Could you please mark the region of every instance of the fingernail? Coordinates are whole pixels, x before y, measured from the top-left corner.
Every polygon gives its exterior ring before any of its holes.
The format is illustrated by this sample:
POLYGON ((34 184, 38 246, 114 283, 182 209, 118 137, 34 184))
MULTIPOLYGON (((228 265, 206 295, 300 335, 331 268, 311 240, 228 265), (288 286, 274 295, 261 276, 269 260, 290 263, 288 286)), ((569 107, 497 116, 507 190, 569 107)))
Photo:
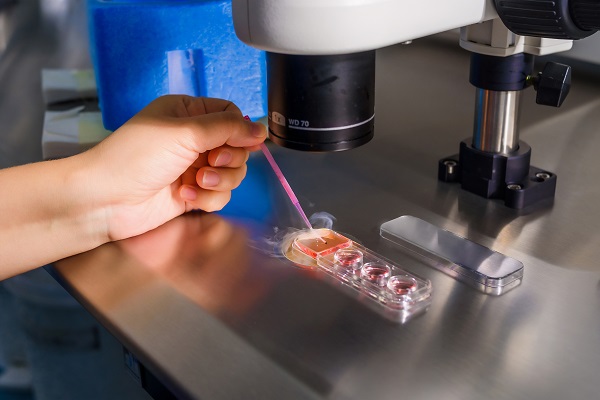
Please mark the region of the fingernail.
POLYGON ((208 170, 204 172, 204 173, 202 182, 204 187, 211 187, 215 186, 219 183, 220 179, 218 174, 216 172, 209 170, 208 170))
POLYGON ((215 161, 214 166, 223 166, 229 164, 232 160, 233 156, 231 152, 227 151, 221 151, 216 160, 215 161))
POLYGON ((256 137, 264 137, 265 135, 265 127, 264 125, 260 123, 252 122, 252 135, 256 137))
POLYGON ((188 201, 192 201, 196 200, 197 196, 197 193, 195 189, 189 186, 182 186, 181 190, 180 191, 180 195, 184 200, 188 201))
POLYGON ((265 136, 265 128, 263 124, 251 121, 250 117, 248 115, 244 115, 244 119, 248 121, 252 124, 252 130, 251 132, 253 136, 257 137, 261 137, 265 136))

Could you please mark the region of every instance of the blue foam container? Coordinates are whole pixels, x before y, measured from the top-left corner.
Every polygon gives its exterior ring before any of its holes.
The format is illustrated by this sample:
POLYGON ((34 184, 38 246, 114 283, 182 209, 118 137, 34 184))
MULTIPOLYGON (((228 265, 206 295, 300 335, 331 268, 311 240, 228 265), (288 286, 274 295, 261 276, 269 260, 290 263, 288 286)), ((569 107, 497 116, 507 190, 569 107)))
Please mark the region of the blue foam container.
POLYGON ((115 130, 154 99, 164 94, 183 94, 222 98, 233 101, 242 111, 254 120, 267 115, 265 54, 242 43, 235 35, 232 19, 231 1, 187 0, 158 1, 154 0, 87 0, 90 25, 91 50, 98 88, 99 98, 105 129, 115 130))

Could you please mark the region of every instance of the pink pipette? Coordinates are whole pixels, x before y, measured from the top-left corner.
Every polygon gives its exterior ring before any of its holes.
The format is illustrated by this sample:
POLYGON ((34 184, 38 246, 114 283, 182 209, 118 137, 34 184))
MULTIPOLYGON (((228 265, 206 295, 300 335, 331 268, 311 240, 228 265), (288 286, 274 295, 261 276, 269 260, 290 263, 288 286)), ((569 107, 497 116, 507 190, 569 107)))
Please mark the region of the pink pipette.
POLYGON ((297 198, 279 167, 275 161, 272 155, 265 144, 261 142, 260 147, 263 153, 271 166, 284 189, 295 207, 298 211, 303 220, 309 229, 313 229, 297 198))
MULTIPOLYGON (((264 142, 259 145, 262 151, 288 196, 295 207, 298 211, 303 220, 309 229, 313 229, 297 198, 278 165, 274 159, 271 153, 264 142)), ((250 120, 250 118, 247 114, 243 119, 250 120)))

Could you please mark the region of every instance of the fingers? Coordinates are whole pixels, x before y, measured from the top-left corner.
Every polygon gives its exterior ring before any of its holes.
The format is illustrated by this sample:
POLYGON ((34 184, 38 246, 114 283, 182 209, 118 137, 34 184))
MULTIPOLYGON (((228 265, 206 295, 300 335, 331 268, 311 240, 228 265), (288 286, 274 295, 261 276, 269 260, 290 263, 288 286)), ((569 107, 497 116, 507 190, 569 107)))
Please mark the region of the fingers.
POLYGON ((222 168, 204 167, 198 170, 196 177, 196 182, 201 188, 218 191, 231 190, 239 186, 246 174, 247 166, 244 164, 237 168, 222 168))
POLYGON ((190 169, 181 177, 182 183, 178 190, 180 198, 185 201, 185 212, 200 209, 209 212, 221 210, 229 201, 231 197, 231 191, 239 186, 245 176, 247 168, 245 163, 236 168, 225 168, 203 167, 199 169, 193 178, 194 169, 190 169))
POLYGON ((179 195, 185 202, 185 211, 188 212, 194 210, 201 210, 209 212, 219 211, 228 203, 231 198, 231 191, 220 191, 208 190, 189 185, 182 185, 179 189, 179 195))
POLYGON ((200 154, 194 163, 181 176, 181 184, 186 185, 194 185, 198 184, 205 188, 210 188, 213 190, 231 190, 238 186, 245 175, 247 166, 245 164, 249 156, 249 152, 244 148, 236 148, 228 146, 223 146, 206 153, 200 154))
POLYGON ((254 149, 266 139, 266 129, 263 125, 244 119, 238 107, 230 101, 214 98, 195 97, 180 95, 168 95, 156 99, 145 108, 134 118, 139 120, 150 119, 155 126, 167 127, 171 129, 179 142, 189 149, 197 153, 202 153, 226 144, 233 147, 246 147, 254 149))
POLYGON ((253 146, 245 147, 245 149, 249 152, 253 152, 261 150, 260 145, 257 145, 253 146))
POLYGON ((183 95, 166 95, 158 98, 153 101, 139 113, 141 115, 186 118, 210 113, 226 111, 234 112, 240 116, 242 115, 238 107, 230 101, 216 98, 195 97, 183 95))
POLYGON ((179 195, 185 202, 187 211, 195 209, 201 209, 205 211, 216 211, 222 209, 230 199, 231 191, 238 186, 246 175, 247 167, 245 163, 248 157, 248 152, 243 148, 236 148, 224 146, 211 151, 207 156, 201 154, 197 161, 198 165, 187 170, 181 177, 181 186, 179 190, 179 195), (209 165, 205 165, 208 160, 209 165))
POLYGON ((237 148, 229 146, 222 146, 210 151, 207 158, 208 164, 214 167, 228 167, 232 168, 239 167, 248 161, 249 154, 248 150, 244 148, 237 148))
POLYGON ((246 149, 227 146, 222 146, 207 153, 201 154, 191 167, 186 170, 181 176, 181 186, 179 190, 179 196, 185 201, 186 211, 201 209, 205 211, 218 211, 230 200, 230 192, 239 185, 245 176, 247 168, 246 163, 249 154, 246 149))
POLYGON ((256 150, 267 137, 266 129, 263 125, 244 119, 239 108, 230 101, 213 98, 200 98, 178 95, 162 96, 151 103, 135 117, 138 125, 150 127, 153 132, 162 131, 163 135, 153 135, 162 138, 157 142, 172 155, 181 158, 190 163, 185 167, 183 163, 177 164, 186 168, 175 183, 169 175, 172 187, 184 202, 186 211, 197 209, 208 211, 220 210, 230 199, 231 191, 240 184, 246 173, 246 163, 250 151, 256 150))
POLYGON ((230 111, 242 116, 240 109, 232 102, 227 100, 216 98, 198 97, 182 96, 182 100, 187 110, 190 117, 206 114, 224 111, 230 111))
POLYGON ((225 145, 232 147, 251 147, 256 146, 263 142, 266 138, 266 129, 264 125, 243 119, 238 113, 228 111, 224 111, 187 118, 180 119, 179 123, 181 127, 180 131, 183 141, 189 149, 199 153, 203 153, 209 150, 225 145))

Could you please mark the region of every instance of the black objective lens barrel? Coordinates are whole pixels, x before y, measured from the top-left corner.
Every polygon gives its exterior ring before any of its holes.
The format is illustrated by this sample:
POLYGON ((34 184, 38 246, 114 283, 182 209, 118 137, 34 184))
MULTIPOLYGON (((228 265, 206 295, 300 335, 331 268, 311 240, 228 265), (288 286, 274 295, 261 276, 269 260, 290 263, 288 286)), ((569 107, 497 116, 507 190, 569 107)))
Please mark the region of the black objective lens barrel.
POLYGON ((313 56, 267 53, 268 104, 269 110, 269 131, 271 140, 284 147, 306 151, 330 152, 351 149, 366 143, 373 137, 374 115, 375 61, 375 51, 338 55, 313 56))

